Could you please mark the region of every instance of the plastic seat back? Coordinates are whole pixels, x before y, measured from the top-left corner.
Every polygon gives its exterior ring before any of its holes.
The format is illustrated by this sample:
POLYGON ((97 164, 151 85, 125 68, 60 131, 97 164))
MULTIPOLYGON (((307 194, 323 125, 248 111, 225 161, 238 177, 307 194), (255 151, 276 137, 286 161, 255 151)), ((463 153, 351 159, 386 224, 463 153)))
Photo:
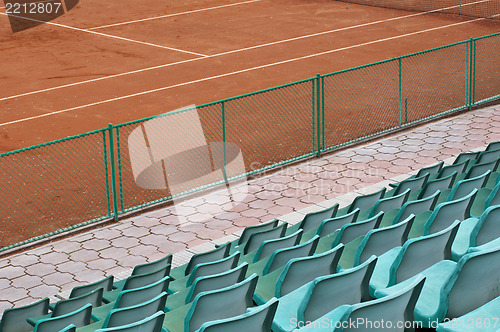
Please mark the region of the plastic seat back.
POLYGON ((20 307, 14 308, 9 308, 5 310, 2 316, 0 323, 0 332, 28 332, 33 330, 33 328, 27 321, 27 317, 37 317, 45 315, 48 313, 49 305, 49 298, 45 298, 31 304, 20 307))
POLYGON ((213 275, 200 277, 195 280, 192 285, 186 297, 185 303, 187 304, 193 301, 196 296, 197 295, 202 292, 214 290, 223 288, 231 286, 244 280, 248 267, 248 263, 245 262, 241 264, 233 269, 217 274, 213 275))
POLYGON ((275 251, 279 249, 291 247, 297 245, 300 241, 304 230, 300 229, 298 231, 292 234, 276 239, 269 240, 262 242, 255 255, 253 261, 255 262, 270 255, 275 251))
POLYGON ((158 281, 149 285, 142 287, 134 289, 127 290, 123 290, 118 296, 115 302, 114 308, 122 308, 134 306, 141 303, 145 302, 150 299, 159 294, 168 290, 169 283, 171 279, 168 275, 158 281))
POLYGON ((268 230, 267 230, 254 233, 250 235, 248 240, 245 244, 243 250, 243 254, 247 254, 252 251, 257 250, 262 242, 268 240, 280 238, 285 235, 286 229, 288 224, 286 222, 276 227, 268 230))
POLYGON ((443 167, 439 173, 438 173, 436 178, 443 178, 451 175, 452 173, 457 172, 457 174, 460 174, 466 171, 470 161, 469 159, 466 159, 462 161, 461 162, 443 167))
POLYGON ((435 206, 440 194, 440 191, 436 191, 434 194, 418 200, 406 202, 401 208, 396 215, 392 223, 393 224, 399 223, 401 221, 407 218, 411 215, 417 215, 423 211, 434 210, 435 206))
POLYGON ((488 196, 485 202, 485 208, 496 205, 500 205, 500 182, 498 182, 488 196))
POLYGON ((433 165, 422 168, 418 171, 415 177, 418 178, 424 176, 425 174, 429 174, 430 176, 434 174, 437 174, 443 168, 444 162, 442 161, 438 163, 433 165))
POLYGON ((109 276, 104 278, 96 282, 89 284, 74 287, 71 292, 69 297, 71 298, 73 297, 77 297, 88 293, 93 291, 94 290, 102 287, 104 290, 104 292, 111 291, 113 285, 114 279, 113 274, 109 276))
POLYGON ((246 309, 253 305, 253 296, 258 278, 257 274, 254 274, 243 281, 232 286, 217 290, 204 292, 197 295, 193 301, 185 317, 184 324, 185 332, 192 332, 197 330, 206 322, 237 316, 245 313, 246 309))
POLYGON ((476 177, 463 180, 459 181, 453 188, 449 195, 448 194, 447 201, 457 200, 464 197, 471 193, 475 189, 479 189, 483 187, 488 181, 491 171, 487 170, 485 173, 476 177))
POLYGON ((133 275, 126 279, 123 289, 125 290, 130 289, 134 289, 146 286, 156 282, 162 279, 169 274, 171 265, 166 265, 155 271, 143 274, 137 275, 133 275))
POLYGON ((471 233, 471 246, 479 246, 483 245, 500 237, 500 206, 492 206, 487 209, 481 216, 478 221, 471 233))
POLYGON ((165 313, 161 311, 159 311, 154 314, 144 319, 131 324, 129 324, 117 327, 107 328, 102 328, 95 331, 97 332, 146 332, 144 331, 151 332, 162 332, 162 324, 164 319, 165 313))
POLYGON ((301 257, 305 257, 313 255, 316 249, 320 237, 316 235, 309 240, 299 245, 288 248, 279 249, 272 253, 270 258, 266 264, 263 270, 263 275, 270 273, 280 268, 290 261, 291 259, 301 257))
POLYGON ((191 274, 195 266, 202 263, 206 263, 216 261, 224 258, 228 256, 230 251, 231 246, 227 243, 213 250, 193 255, 190 260, 186 266, 185 271, 185 276, 191 274))
POLYGON ((289 261, 284 268, 276 282, 275 295, 278 298, 313 280, 318 277, 331 274, 336 272, 339 260, 343 251, 344 246, 341 244, 334 248, 321 254, 307 257, 296 258, 289 261))
POLYGON ((53 309, 52 316, 53 317, 61 316, 72 312, 79 309, 84 305, 88 303, 92 305, 93 308, 101 306, 102 304, 103 288, 99 288, 89 293, 85 294, 81 296, 58 301, 53 309))
POLYGON ((500 247, 493 249, 467 254, 461 258, 457 265, 458 274, 454 274, 443 287, 443 293, 448 295, 448 312, 447 316, 454 318, 459 317, 476 309, 499 296, 500 296, 500 261, 500 247))
POLYGON ((467 179, 476 177, 481 175, 488 171, 495 172, 497 169, 500 162, 500 159, 498 159, 491 161, 482 163, 478 163, 471 167, 467 173, 466 176, 467 179))
MULTIPOLYGON (((370 212, 368 217, 372 217, 376 215, 381 212, 388 212, 394 209, 399 209, 407 200, 411 190, 407 188, 405 191, 397 195, 390 197, 378 200, 370 212)), ((427 174, 422 177, 428 176, 427 174)))
POLYGON ((92 308, 91 304, 87 304, 79 309, 68 314, 56 317, 44 319, 39 320, 36 324, 33 331, 36 332, 51 332, 58 331, 67 327, 68 325, 73 324, 78 328, 89 324, 90 322, 92 308))
POLYGON ((193 272, 189 276, 186 283, 186 286, 191 286, 195 279, 200 278, 198 277, 212 275, 227 271, 234 268, 238 265, 238 261, 240 256, 240 252, 238 251, 227 257, 217 261, 199 264, 194 267, 193 272))
POLYGON ((353 211, 357 208, 359 208, 360 212, 361 212, 373 207, 373 206, 379 199, 383 198, 384 195, 386 191, 385 187, 380 190, 376 192, 370 194, 359 196, 356 197, 351 204, 347 212, 349 213, 353 211))
POLYGON ((458 173, 454 172, 452 174, 446 177, 428 181, 424 186, 418 197, 418 199, 423 199, 421 198, 427 197, 433 194, 437 191, 439 190, 441 192, 452 187, 454 182, 457 175, 457 174, 458 173))
POLYGON ((75 332, 76 330, 76 326, 73 324, 71 324, 69 325, 63 329, 58 332, 75 332))
POLYGON ((485 151, 489 151, 496 150, 500 149, 500 141, 496 141, 489 143, 485 150, 485 151))
POLYGON ((458 155, 453 163, 454 165, 457 164, 461 163, 465 161, 469 161, 469 164, 473 164, 479 155, 480 152, 478 151, 476 152, 465 152, 458 155))
POLYGON ((275 219, 271 221, 263 224, 253 225, 255 226, 249 226, 244 229, 239 239, 238 240, 237 244, 240 245, 248 241, 251 234, 267 230, 269 230, 278 226, 279 219, 275 219))
POLYGON ((480 164, 489 163, 495 161, 499 158, 500 158, 500 149, 495 149, 497 150, 487 150, 480 152, 480 153, 476 160, 476 164, 480 164))
MULTIPOLYGON (((347 320, 351 322, 384 322, 384 331, 413 331, 412 327, 406 329, 404 325, 412 326, 414 321, 414 309, 419 296, 422 290, 425 278, 421 275, 413 281, 413 282, 403 289, 388 296, 378 299, 353 305, 347 320), (401 322, 406 322, 402 325, 401 322), (412 324, 406 324, 407 322, 412 324), (387 327, 392 326, 392 328, 387 327)), ((369 324, 360 324, 359 326, 353 327, 349 325, 342 331, 371 331, 378 330, 369 324)))
POLYGON ((133 323, 139 321, 148 317, 159 311, 164 311, 167 296, 167 292, 163 292, 145 302, 138 304, 134 306, 114 309, 111 310, 104 321, 102 327, 104 328, 121 326, 133 323))
POLYGON ((354 258, 354 266, 358 265, 368 259, 373 255, 379 256, 393 248, 401 246, 405 243, 408 238, 408 234, 411 228, 415 216, 411 214, 408 218, 397 224, 383 228, 375 229, 370 230, 364 237, 356 251, 354 258))
POLYGON ((394 196, 398 195, 404 192, 409 189, 411 191, 415 191, 421 189, 425 184, 428 180, 430 175, 429 173, 426 173, 419 177, 418 177, 411 178, 401 181, 398 185, 394 190, 394 196))
POLYGON ((383 218, 384 212, 380 212, 374 216, 363 221, 359 221, 354 223, 348 224, 343 226, 340 230, 333 242, 332 247, 337 245, 340 243, 348 243, 363 235, 367 234, 371 230, 379 226, 383 218))
POLYGON ((204 323, 198 331, 199 332, 229 332, 242 331, 263 332, 267 332, 271 331, 272 322, 278 305, 278 299, 273 298, 266 303, 257 307, 249 309, 246 313, 235 317, 204 323))
POLYGON ((318 227, 323 221, 323 220, 331 218, 336 214, 339 205, 335 203, 335 205, 329 208, 320 211, 308 213, 303 219, 300 223, 299 228, 306 232, 318 227))
POLYGON ((332 218, 324 220, 318 228, 316 234, 321 237, 326 236, 341 228, 343 226, 347 224, 352 223, 356 221, 361 209, 357 208, 352 211, 344 215, 339 216, 332 218))
POLYGON ((298 311, 297 319, 302 322, 313 321, 324 315, 330 311, 342 305, 359 303, 370 299, 368 284, 377 260, 374 255, 364 263, 354 268, 348 269, 335 274, 319 277, 314 280, 300 303, 298 311))
POLYGON ((155 271, 163 267, 172 263, 172 256, 173 255, 169 254, 164 257, 155 261, 148 263, 140 264, 135 266, 132 272, 132 275, 138 275, 147 273, 155 271))
POLYGON ((425 223, 424 228, 424 235, 432 234, 440 231, 450 226, 454 220, 464 220, 470 217, 470 209, 478 190, 476 188, 465 197, 452 201, 446 202, 439 204, 425 223))
POLYGON ((402 248, 390 268, 390 276, 389 285, 393 285, 416 275, 436 263, 445 259, 451 259, 451 247, 461 221, 456 220, 452 225, 444 230, 431 235, 411 239, 405 242, 402 248))

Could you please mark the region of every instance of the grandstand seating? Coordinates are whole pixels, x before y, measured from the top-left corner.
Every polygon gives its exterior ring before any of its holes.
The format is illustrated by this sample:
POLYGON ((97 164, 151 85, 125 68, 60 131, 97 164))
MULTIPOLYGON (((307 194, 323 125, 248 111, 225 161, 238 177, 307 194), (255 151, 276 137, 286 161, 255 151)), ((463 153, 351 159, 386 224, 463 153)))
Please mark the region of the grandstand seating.
POLYGON ((500 311, 500 266, 500 228, 497 221, 500 216, 500 186, 498 169, 500 162, 500 142, 493 142, 482 152, 460 154, 450 166, 440 163, 420 169, 417 174, 391 186, 370 194, 357 196, 350 205, 339 209, 339 205, 306 214, 301 221, 291 226, 276 219, 265 224, 247 227, 236 241, 219 245, 213 250, 194 255, 187 264, 171 269, 172 254, 156 261, 135 266, 129 278, 117 281, 111 276, 90 284, 73 288, 68 298, 52 304, 47 298, 26 306, 5 310, 0 323, 0 332, 22 331, 140 331, 231 331, 242 330, 263 331, 292 331, 291 320, 297 323, 297 331, 317 331, 316 324, 325 318, 340 322, 365 318, 395 322, 417 320, 427 327, 431 321, 439 322, 438 331, 452 331, 448 324, 443 324, 444 318, 498 318, 500 311))

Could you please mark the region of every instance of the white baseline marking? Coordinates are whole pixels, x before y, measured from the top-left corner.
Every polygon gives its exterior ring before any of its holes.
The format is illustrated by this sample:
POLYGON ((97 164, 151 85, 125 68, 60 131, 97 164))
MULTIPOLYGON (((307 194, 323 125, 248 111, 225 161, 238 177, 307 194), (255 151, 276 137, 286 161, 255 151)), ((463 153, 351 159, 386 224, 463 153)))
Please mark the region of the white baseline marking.
POLYGON ((171 50, 198 56, 201 57, 208 57, 207 55, 199 53, 188 51, 170 47, 155 44, 131 39, 117 36, 89 30, 73 27, 52 22, 48 22, 20 16, 16 15, 8 14, 4 13, 0 13, 1 15, 10 16, 22 19, 43 23, 64 28, 73 30, 102 36, 106 37, 135 43, 165 49, 171 50))
MULTIPOLYGON (((37 90, 1 98, 0 101, 12 99, 51 91, 85 84, 120 77, 134 74, 173 66, 196 61, 240 52, 279 44, 302 39, 348 30, 374 25, 378 24, 427 14, 432 12, 421 12, 412 14, 361 24, 310 34, 287 39, 268 43, 261 44, 240 49, 220 53, 199 58, 190 59, 144 68, 122 73, 110 75, 98 78, 81 81, 44 89, 37 90)), ((474 4, 491 1, 491 0, 482 0, 469 4, 474 4)), ((448 7, 438 10, 444 10, 456 7, 458 6, 454 6, 448 7)))
POLYGON ((148 18, 140 19, 124 22, 112 24, 89 28, 89 30, 94 30, 104 28, 117 26, 124 25, 141 22, 160 19, 177 16, 200 12, 228 7, 236 6, 238 5, 252 3, 262 1, 260 0, 252 0, 236 3, 218 6, 194 10, 183 12, 158 16, 148 18))
POLYGON ((484 18, 479 18, 463 22, 455 23, 438 27, 426 29, 410 33, 380 39, 327 51, 317 53, 313 54, 272 63, 240 70, 228 73, 213 76, 195 80, 155 89, 140 92, 124 96, 118 97, 65 109, 52 112, 36 116, 28 117, 23 119, 15 120, 3 123, 0 123, 0 127, 8 125, 58 114, 89 107, 126 99, 139 96, 162 91, 174 88, 211 80, 265 68, 311 58, 319 56, 338 52, 346 50, 374 44, 387 41, 424 33, 469 23, 486 19, 484 18))

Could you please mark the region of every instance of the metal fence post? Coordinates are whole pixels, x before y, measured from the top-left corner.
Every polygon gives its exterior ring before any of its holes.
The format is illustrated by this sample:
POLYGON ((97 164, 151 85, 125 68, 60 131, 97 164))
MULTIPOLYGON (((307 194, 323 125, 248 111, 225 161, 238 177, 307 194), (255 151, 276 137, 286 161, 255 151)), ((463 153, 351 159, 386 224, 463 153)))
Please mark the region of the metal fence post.
POLYGON ((469 56, 468 63, 469 71, 468 75, 469 79, 468 86, 468 102, 467 106, 469 110, 471 110, 473 103, 473 91, 474 69, 473 61, 474 57, 474 42, 473 38, 470 38, 470 40, 467 44, 469 45, 469 56))
POLYGON ((399 94, 398 98, 399 102, 399 125, 401 128, 402 122, 402 60, 401 56, 398 60, 399 69, 398 80, 398 84, 399 94))
POLYGON ((109 177, 108 166, 107 161, 108 163, 107 150, 106 130, 102 131, 103 144, 104 164, 105 175, 106 193, 107 217, 111 216, 111 207, 110 196, 109 177))
POLYGON ((224 180, 226 183, 228 182, 226 170, 227 159, 226 148, 226 132, 225 113, 225 102, 221 102, 221 106, 222 124, 222 130, 223 150, 223 172, 224 180))
POLYGON ((471 77, 471 82, 472 86, 471 87, 471 106, 475 105, 475 92, 476 72, 476 39, 472 39, 471 42, 472 45, 471 50, 472 50, 471 55, 471 60, 472 64, 471 69, 472 76, 471 77))
POLYGON ((116 222, 118 219, 118 207, 117 198, 116 181, 115 158, 114 154, 115 154, 114 150, 113 135, 113 127, 111 123, 109 123, 108 126, 109 143, 110 157, 111 180, 112 193, 113 211, 113 215, 116 222))
POLYGON ((318 158, 321 157, 321 145, 320 147, 321 141, 321 77, 319 73, 316 76, 316 117, 317 121, 316 126, 316 137, 317 147, 316 154, 318 158))

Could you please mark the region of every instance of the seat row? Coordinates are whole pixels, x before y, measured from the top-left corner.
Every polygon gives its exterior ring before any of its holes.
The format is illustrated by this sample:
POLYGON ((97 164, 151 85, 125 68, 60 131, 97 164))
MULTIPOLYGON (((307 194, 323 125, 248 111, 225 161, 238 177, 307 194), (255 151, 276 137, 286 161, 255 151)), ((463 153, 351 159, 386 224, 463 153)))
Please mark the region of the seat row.
MULTIPOLYGON (((351 285, 369 285, 355 304, 381 294, 387 297, 402 291, 401 286, 385 293, 379 289, 390 289, 404 280, 416 281, 412 289, 422 289, 423 279, 415 275, 442 261, 460 261, 471 249, 492 242, 495 232, 489 230, 498 212, 495 208, 487 209, 489 205, 497 203, 499 187, 497 170, 500 153, 492 148, 482 153, 459 155, 453 165, 443 167, 442 163, 420 170, 418 174, 393 186, 389 192, 384 189, 373 194, 358 197, 347 207, 339 210, 337 204, 328 209, 306 215, 300 223, 292 226, 275 220, 266 224, 246 228, 239 239, 208 252, 196 255, 184 266, 171 269, 171 254, 155 262, 136 266, 129 278, 115 282, 111 276, 96 283, 74 288, 68 299, 52 304, 46 299, 27 307, 8 310, 3 315, 0 331, 8 331, 9 322, 15 320, 27 331, 53 331, 65 328, 70 320, 64 320, 69 315, 78 331, 89 331, 138 322, 155 325, 158 320, 170 331, 194 331, 202 326, 207 317, 232 327, 241 319, 247 320, 265 317, 266 322, 273 321, 274 310, 280 318, 284 308, 290 301, 285 298, 316 279, 356 271, 364 276, 363 282, 352 282, 351 285), (212 301, 221 296, 217 289, 238 288, 242 282, 246 286, 248 295, 237 297, 242 300, 240 307, 215 309, 212 301), (411 258, 431 247, 431 241, 448 249, 437 250, 438 256, 429 254, 425 264, 418 264, 419 260, 411 258), (229 312, 225 317, 207 316, 203 311, 229 312), (150 312, 150 320, 144 321, 146 311, 150 312), (260 306, 252 308, 252 300, 260 306), (465 221, 452 223, 456 219, 465 221), (48 314, 49 305, 52 313, 48 314), (231 316, 240 318, 232 320, 231 316)), ((344 317, 349 309, 339 316, 344 317)), ((406 288, 404 293, 411 297, 406 288)))

